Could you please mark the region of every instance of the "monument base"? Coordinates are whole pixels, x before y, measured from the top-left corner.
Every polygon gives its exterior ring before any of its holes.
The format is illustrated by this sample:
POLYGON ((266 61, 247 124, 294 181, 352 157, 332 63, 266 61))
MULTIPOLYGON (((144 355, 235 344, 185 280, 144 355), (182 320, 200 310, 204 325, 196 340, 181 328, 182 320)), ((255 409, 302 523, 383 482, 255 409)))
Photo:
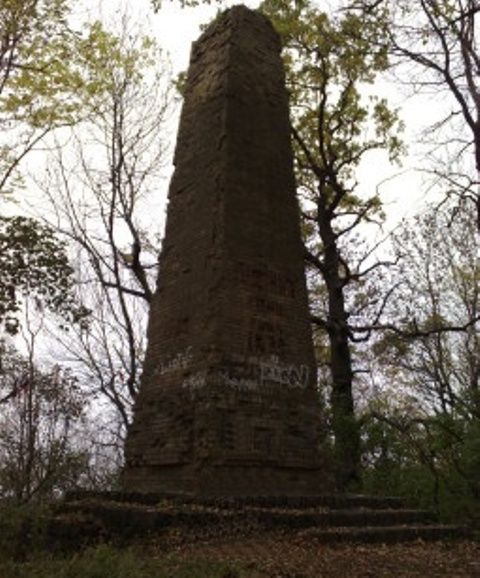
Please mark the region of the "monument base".
POLYGON ((325 468, 315 467, 302 468, 297 465, 277 467, 234 465, 230 464, 202 467, 189 465, 155 466, 143 466, 128 469, 123 476, 123 487, 126 492, 131 491, 147 493, 153 492, 189 496, 210 497, 258 495, 279 496, 309 496, 331 491, 333 487, 333 481, 325 468))
POLYGON ((197 543, 202 551, 207 541, 212 540, 217 550, 220 542, 231 546, 233 538, 244 550, 245 543, 260 542, 266 538, 268 543, 278 544, 280 530, 287 548, 298 537, 308 546, 312 538, 316 543, 365 542, 398 542, 407 540, 457 538, 467 536, 464 528, 436 524, 432 512, 408 509, 401 499, 392 497, 378 497, 362 495, 330 494, 311 496, 246 496, 198 498, 166 494, 107 492, 70 492, 56 510, 62 515, 52 519, 49 526, 50 534, 63 548, 69 540, 78 550, 79 540, 96 544, 100 540, 125 545, 131 540, 137 544, 143 536, 148 536, 148 545, 154 540, 162 552, 178 552, 178 546, 197 543))

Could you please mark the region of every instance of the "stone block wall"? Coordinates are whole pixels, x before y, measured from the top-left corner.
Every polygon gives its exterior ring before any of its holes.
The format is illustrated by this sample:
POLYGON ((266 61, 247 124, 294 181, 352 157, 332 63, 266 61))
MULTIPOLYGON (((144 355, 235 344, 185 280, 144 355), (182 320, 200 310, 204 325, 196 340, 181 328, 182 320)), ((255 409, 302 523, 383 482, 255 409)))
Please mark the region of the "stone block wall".
POLYGON ((142 383, 126 445, 125 488, 134 492, 173 491, 204 495, 270 494, 275 495, 316 493, 326 479, 319 450, 320 407, 316 387, 316 374, 303 263, 303 254, 293 172, 287 97, 278 37, 267 18, 240 5, 222 13, 193 46, 175 156, 175 170, 170 187, 166 231, 161 255, 159 280, 148 329, 148 347, 142 383))

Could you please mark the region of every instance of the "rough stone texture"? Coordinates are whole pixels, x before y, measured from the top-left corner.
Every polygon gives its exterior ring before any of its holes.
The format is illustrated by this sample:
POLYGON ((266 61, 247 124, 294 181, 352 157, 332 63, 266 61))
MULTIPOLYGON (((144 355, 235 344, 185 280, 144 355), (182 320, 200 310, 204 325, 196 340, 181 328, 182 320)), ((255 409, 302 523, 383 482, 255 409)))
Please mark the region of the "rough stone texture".
POLYGON ((118 541, 137 539, 144 534, 159 538, 168 534, 181 535, 186 542, 200 538, 203 542, 220 537, 227 540, 257 536, 279 531, 284 536, 289 533, 291 539, 296 535, 309 543, 368 542, 399 542, 413 540, 441 540, 449 538, 464 538, 470 535, 467 527, 439 524, 433 512, 407 509, 396 498, 376 498, 368 496, 344 496, 286 497, 263 497, 263 501, 271 503, 256 504, 260 498, 201 498, 197 497, 164 499, 159 502, 141 503, 145 496, 152 498, 152 494, 139 494, 140 503, 133 497, 110 492, 105 494, 105 500, 100 495, 88 497, 85 492, 78 494, 79 500, 68 501, 57 506, 55 519, 59 522, 57 535, 60 542, 65 541, 61 533, 63 528, 69 529, 65 522, 72 521, 72 529, 77 523, 88 539, 101 532, 104 539, 118 541), (395 509, 388 508, 388 503, 394 503, 395 509), (310 502, 308 506, 300 501, 310 502))
POLYGON ((175 170, 170 187, 166 231, 160 261, 160 277, 149 323, 147 352, 142 385, 126 445, 125 490, 144 492, 165 491, 200 495, 309 494, 321 492, 327 478, 317 447, 320 410, 316 387, 316 379, 290 143, 287 101, 279 40, 267 18, 240 5, 222 13, 193 46, 175 156, 175 170))

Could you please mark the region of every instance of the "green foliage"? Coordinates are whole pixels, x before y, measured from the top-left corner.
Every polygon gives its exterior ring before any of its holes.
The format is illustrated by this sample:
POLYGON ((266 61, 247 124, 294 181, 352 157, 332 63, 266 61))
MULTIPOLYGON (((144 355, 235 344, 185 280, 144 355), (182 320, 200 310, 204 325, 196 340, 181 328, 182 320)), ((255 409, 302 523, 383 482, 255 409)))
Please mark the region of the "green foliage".
POLYGON ((159 58, 159 48, 154 39, 148 36, 143 36, 128 47, 125 40, 108 32, 98 20, 86 27, 86 34, 77 40, 74 67, 81 80, 79 111, 85 116, 104 113, 104 108, 111 106, 110 98, 116 95, 120 100, 122 90, 126 90, 132 86, 141 85, 145 75, 149 74, 159 58))
POLYGON ((18 331, 19 325, 18 314, 21 309, 22 302, 27 296, 34 300, 36 306, 40 309, 44 307, 63 316, 66 322, 84 322, 88 313, 85 309, 77 304, 73 296, 73 271, 68 262, 65 244, 59 240, 51 228, 32 219, 24 217, 0 217, 0 322, 8 333, 14 334, 18 331))
POLYGON ((11 578, 21 576, 25 578, 50 578, 54 576, 61 578, 206 578, 246 578, 251 575, 250 571, 236 563, 191 559, 183 559, 173 555, 163 556, 153 555, 138 548, 126 548, 120 549, 109 545, 103 544, 78 553, 70 557, 58 558, 39 554, 30 561, 21 563, 0 559, 0 570, 2 578, 11 578))
POLYGON ((455 221, 451 222, 451 207, 446 206, 441 210, 432 206, 430 211, 407 222, 399 229, 393 239, 398 266, 391 276, 391 284, 399 284, 401 290, 390 302, 385 314, 394 321, 398 331, 387 331, 379 335, 374 346, 375 359, 390 380, 409 395, 418 397, 419 403, 437 412, 453 412, 467 418, 478 404, 478 388, 480 336, 478 332, 480 271, 477 250, 475 211, 466 203, 463 208, 456 211, 455 221))
POLYGON ((399 258, 398 267, 391 276, 391 284, 399 284, 401 291, 391 302, 384 313, 393 320, 386 331, 378 337, 373 349, 374 363, 381 368, 383 391, 369 402, 363 434, 367 489, 374 491, 394 491, 413 498, 417 504, 436 507, 444 516, 475 516, 480 510, 480 408, 478 392, 480 361, 479 307, 480 267, 477 251, 475 212, 472 205, 465 204, 455 209, 455 217, 452 223, 451 206, 437 207, 405 223, 394 238, 395 250, 399 258))
MULTIPOLYGON (((123 48, 122 39, 107 32, 99 22, 85 25, 81 32, 74 31, 68 26, 69 4, 66 0, 31 0, 27 2, 5 0, 0 6, 6 25, 1 34, 7 48, 0 55, 0 124, 5 142, 0 148, 0 195, 20 189, 21 183, 18 170, 19 163, 49 131, 63 125, 71 125, 105 113, 105 108, 122 100, 120 92, 128 86, 137 86, 158 55, 158 48, 151 38, 145 37, 134 47, 128 50, 123 48)), ((73 272, 68 263, 65 246, 55 236, 52 229, 33 220, 20 217, 8 218, 0 217, 0 322, 10 334, 18 331, 18 316, 23 298, 28 295, 41 308, 45 307, 63 316, 65 326, 73 322, 84 321, 88 312, 76 304, 73 298, 73 272)))
POLYGON ((183 71, 179 73, 174 81, 174 86, 179 95, 183 98, 185 94, 186 85, 187 79, 187 71, 183 71))
MULTIPOLYGON (((402 127, 397 111, 391 110, 385 99, 373 96, 366 98, 362 95, 367 85, 374 83, 378 74, 388 68, 388 55, 384 47, 376 48, 375 39, 384 32, 383 23, 375 20, 361 19, 354 13, 346 11, 341 17, 329 16, 307 0, 293 3, 288 0, 266 0, 260 7, 271 19, 282 39, 292 113, 292 122, 305 146, 299 147, 296 142, 297 177, 300 186, 317 194, 316 182, 323 178, 325 183, 327 202, 332 200, 341 183, 345 191, 341 202, 346 208, 357 207, 364 202, 349 193, 356 168, 367 150, 386 149, 392 159, 397 159, 403 149, 398 135, 402 127)), ((370 202, 379 205, 379 199, 374 196, 370 202)))
POLYGON ((447 415, 428 416, 415 419, 403 409, 385 408, 385 412, 364 421, 362 430, 364 471, 364 491, 371 493, 403 496, 413 505, 437 510, 443 519, 465 519, 478 522, 480 511, 480 463, 479 459, 480 439, 480 429, 478 419, 472 423, 447 415))
POLYGON ((2 113, 1 122, 25 122, 37 128, 48 127, 53 124, 71 121, 77 102, 72 98, 81 83, 78 75, 71 68, 71 64, 75 57, 76 35, 68 28, 67 21, 69 10, 69 3, 65 0, 2 0, 0 7, 1 20, 5 24, 1 33, 4 49, 0 55, 2 59, 0 93, 0 109, 2 113))
MULTIPOLYGON (((214 1, 219 4, 221 4, 223 0, 183 0, 179 0, 179 3, 182 8, 194 7, 207 4, 211 4, 214 1)), ((151 4, 154 11, 157 12, 161 9, 163 0, 151 0, 151 4)))
MULTIPOLYGON (((47 517, 50 512, 49 508, 43 505, 21 504, 11 501, 0 501, 0 570, 3 570, 2 564, 7 562, 7 567, 10 567, 9 561, 15 559, 23 558, 27 554, 31 556, 38 554, 39 550, 45 547, 45 542, 47 522, 46 524, 47 517)), ((14 564, 10 565, 13 569, 14 564)))
POLYGON ((112 91, 112 86, 120 84, 119 70, 123 69, 127 75, 137 74, 139 80, 146 64, 144 57, 153 40, 145 39, 141 50, 124 53, 121 48, 121 39, 106 31, 100 22, 86 24, 79 32, 69 25, 70 4, 68 0, 0 0, 0 21, 5 24, 0 31, 0 126, 4 138, 0 145, 0 194, 4 195, 19 187, 18 166, 25 156, 53 129, 67 125, 71 126, 99 111, 102 96, 112 91))
POLYGON ((82 33, 72 30, 68 25, 69 3, 65 0, 31 0, 27 2, 12 0, 2 0, 0 11, 8 24, 1 34, 7 40, 16 33, 19 37, 16 45, 4 58, 10 57, 10 61, 4 63, 0 97, 1 121, 23 122, 35 128, 50 128, 61 125, 75 123, 85 115, 85 107, 90 100, 110 89, 116 64, 125 60, 124 65, 141 70, 140 66, 136 67, 135 54, 123 55, 120 49, 120 39, 106 31, 98 21, 84 26, 82 33))

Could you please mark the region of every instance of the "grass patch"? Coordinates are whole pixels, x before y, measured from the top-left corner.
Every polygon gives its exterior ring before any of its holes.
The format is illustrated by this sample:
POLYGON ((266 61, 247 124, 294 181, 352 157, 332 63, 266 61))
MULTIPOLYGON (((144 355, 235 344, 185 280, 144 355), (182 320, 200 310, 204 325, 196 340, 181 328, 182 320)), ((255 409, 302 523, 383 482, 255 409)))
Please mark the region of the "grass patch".
POLYGON ((28 561, 20 562, 6 559, 0 560, 0 578, 144 578, 247 578, 253 574, 246 567, 238 563, 225 561, 212 561, 201 559, 192 559, 186 560, 174 555, 153 556, 139 548, 127 548, 121 550, 110 545, 103 544, 65 558, 54 557, 39 553, 28 561))
POLYGON ((209 560, 202 557, 186 557, 174 552, 166 553, 150 547, 148 543, 141 543, 124 547, 96 541, 92 546, 86 548, 81 524, 77 527, 74 520, 69 518, 66 525, 58 530, 60 541, 52 540, 49 525, 52 510, 38 506, 1 503, 0 508, 0 578, 250 578, 252 574, 245 565, 227 560, 209 560))
MULTIPOLYGON (((44 546, 49 508, 41 506, 21 505, 12 503, 4 502, 0 504, 0 561, 5 558, 24 557, 33 553, 38 549, 42 549, 44 546)), ((0 578, 4 577, 0 573, 0 578)))

